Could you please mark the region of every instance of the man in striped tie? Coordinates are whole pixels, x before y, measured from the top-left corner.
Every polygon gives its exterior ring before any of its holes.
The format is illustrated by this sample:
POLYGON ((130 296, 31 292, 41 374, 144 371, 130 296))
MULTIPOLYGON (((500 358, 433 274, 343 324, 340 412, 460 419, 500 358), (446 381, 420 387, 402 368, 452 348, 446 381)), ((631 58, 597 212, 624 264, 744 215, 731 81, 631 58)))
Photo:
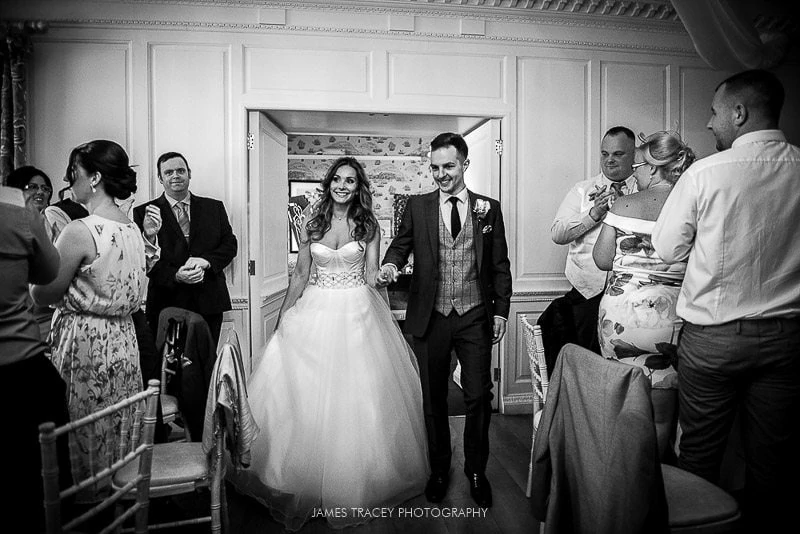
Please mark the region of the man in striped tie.
POLYGON ((147 320, 154 335, 157 331, 159 314, 166 307, 175 306, 201 314, 208 324, 215 346, 218 341, 224 312, 231 309, 231 302, 225 278, 224 269, 236 255, 238 246, 223 203, 217 200, 198 196, 190 193, 191 170, 185 157, 178 152, 166 152, 157 159, 158 176, 165 193, 158 198, 134 209, 134 221, 143 229, 148 218, 161 216, 162 224, 157 236, 161 251, 161 257, 148 274, 149 280, 146 307, 147 320))

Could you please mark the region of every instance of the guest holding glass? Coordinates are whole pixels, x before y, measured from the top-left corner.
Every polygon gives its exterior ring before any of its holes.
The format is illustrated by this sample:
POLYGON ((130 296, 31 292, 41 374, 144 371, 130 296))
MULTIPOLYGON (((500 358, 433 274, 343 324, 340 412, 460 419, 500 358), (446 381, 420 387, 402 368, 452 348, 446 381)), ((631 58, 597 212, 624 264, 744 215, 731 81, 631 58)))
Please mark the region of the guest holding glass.
MULTIPOLYGON (((75 200, 87 208, 89 216, 69 223, 55 242, 62 261, 56 279, 49 284, 32 286, 32 294, 38 304, 56 304, 51 333, 52 361, 66 382, 70 417, 74 420, 111 405, 142 390, 138 344, 131 315, 142 303, 145 286, 145 250, 142 236, 137 226, 120 211, 114 199, 127 199, 136 189, 136 172, 130 168, 127 154, 121 146, 111 141, 95 140, 75 148, 70 154, 67 175, 75 200)), ((80 436, 77 443, 71 443, 74 472, 87 471, 87 457, 101 458, 114 446, 112 433, 99 431, 93 436, 80 436)), ((102 488, 90 488, 76 497, 78 502, 94 502, 102 488)))
POLYGON ((618 198, 604 220, 600 234, 593 250, 593 258, 599 268, 611 272, 599 308, 598 334, 602 356, 641 367, 651 381, 659 448, 663 455, 666 451, 674 424, 677 402, 677 374, 674 366, 677 338, 682 323, 676 313, 676 304, 686 268, 685 261, 666 265, 655 251, 651 242, 652 231, 661 209, 679 178, 695 159, 695 155, 676 132, 661 131, 646 137, 640 134, 641 143, 636 150, 633 166, 639 192, 618 198))

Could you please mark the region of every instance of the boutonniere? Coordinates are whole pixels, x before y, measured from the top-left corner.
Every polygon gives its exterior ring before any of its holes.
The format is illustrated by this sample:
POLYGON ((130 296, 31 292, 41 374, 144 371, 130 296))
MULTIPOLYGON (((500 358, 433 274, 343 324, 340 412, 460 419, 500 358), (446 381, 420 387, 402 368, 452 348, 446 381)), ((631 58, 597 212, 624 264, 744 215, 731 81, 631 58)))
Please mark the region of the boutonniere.
MULTIPOLYGON (((488 201, 481 199, 476 199, 474 204, 473 211, 476 215, 479 220, 481 220, 485 218, 490 208, 490 205, 488 201)), ((484 233, 486 232, 484 229, 484 233)))

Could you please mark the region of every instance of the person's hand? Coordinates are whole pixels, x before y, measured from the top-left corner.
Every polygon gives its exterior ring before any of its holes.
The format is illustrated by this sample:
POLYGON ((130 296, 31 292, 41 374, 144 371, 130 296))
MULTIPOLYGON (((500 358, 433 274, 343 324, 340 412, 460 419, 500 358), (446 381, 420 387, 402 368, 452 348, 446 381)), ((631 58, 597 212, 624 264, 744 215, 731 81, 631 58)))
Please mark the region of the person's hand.
POLYGON ((499 317, 494 317, 493 330, 493 334, 492 343, 495 344, 502 340, 506 332, 507 325, 507 321, 499 317))
POLYGON ((387 286, 391 283, 397 281, 399 274, 396 268, 392 265, 382 265, 376 278, 376 288, 383 288, 387 286))
POLYGON ((143 221, 143 231, 146 238, 152 243, 154 242, 156 236, 162 225, 162 221, 160 211, 158 207, 152 204, 147 206, 145 215, 143 221))
POLYGON ((590 215, 592 219, 599 222, 603 218, 610 208, 616 198, 616 193, 612 190, 604 186, 589 196, 594 199, 594 204, 590 211, 590 215))
POLYGON ((195 266, 188 266, 185 264, 176 272, 175 276, 176 282, 187 284, 196 284, 202 282, 204 277, 204 270, 195 266))
POLYGON ((197 257, 190 257, 184 265, 190 267, 194 267, 202 269, 200 270, 205 270, 209 269, 211 265, 209 261, 203 258, 197 257))

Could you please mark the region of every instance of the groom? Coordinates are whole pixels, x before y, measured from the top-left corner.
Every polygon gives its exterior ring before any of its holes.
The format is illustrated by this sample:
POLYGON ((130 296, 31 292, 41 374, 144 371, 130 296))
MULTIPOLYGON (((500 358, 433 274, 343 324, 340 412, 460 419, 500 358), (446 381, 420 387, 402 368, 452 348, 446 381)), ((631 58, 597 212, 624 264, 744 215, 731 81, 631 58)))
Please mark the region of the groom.
POLYGON ((415 258, 404 330, 413 337, 415 351, 419 364, 432 474, 425 491, 427 499, 435 504, 442 501, 448 489, 451 453, 447 398, 452 349, 461 363, 461 378, 466 408, 464 439, 465 464, 464 471, 470 483, 471 496, 480 507, 489 507, 492 503, 491 488, 484 474, 489 452, 488 430, 491 412, 492 384, 490 369, 492 345, 500 341, 505 334, 511 294, 511 276, 502 215, 498 201, 467 191, 463 175, 469 165, 467 144, 459 134, 441 133, 431 143, 430 168, 439 191, 409 198, 399 230, 387 251, 378 278, 378 287, 397 280, 398 270, 404 267, 411 251, 415 258))

